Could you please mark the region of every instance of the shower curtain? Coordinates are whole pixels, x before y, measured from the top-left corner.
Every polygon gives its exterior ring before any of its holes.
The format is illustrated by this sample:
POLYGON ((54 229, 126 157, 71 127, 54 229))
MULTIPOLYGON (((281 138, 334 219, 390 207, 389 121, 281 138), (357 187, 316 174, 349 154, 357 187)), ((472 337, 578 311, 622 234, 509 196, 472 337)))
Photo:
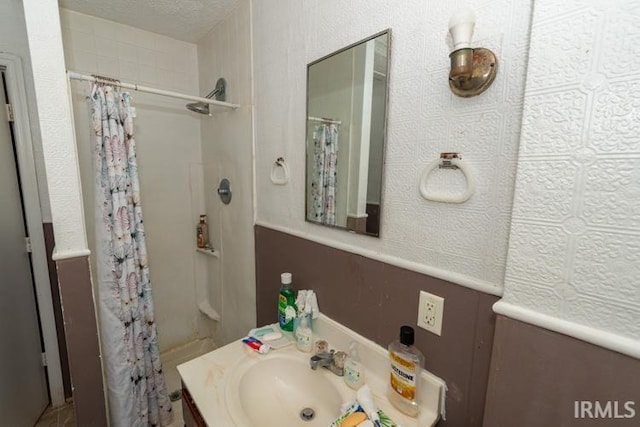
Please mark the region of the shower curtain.
POLYGON ((107 381, 110 424, 116 427, 130 427, 165 426, 172 422, 171 404, 167 392, 160 362, 157 330, 154 317, 139 187, 130 95, 109 85, 92 84, 90 96, 91 117, 94 140, 94 167, 96 202, 96 260, 98 279, 102 358, 107 381))
POLYGON ((338 128, 336 124, 330 123, 323 123, 315 127, 313 134, 314 152, 314 156, 313 173, 311 181, 311 190, 312 198, 310 210, 311 218, 320 223, 331 225, 336 225, 336 209, 335 205, 337 176, 338 128))

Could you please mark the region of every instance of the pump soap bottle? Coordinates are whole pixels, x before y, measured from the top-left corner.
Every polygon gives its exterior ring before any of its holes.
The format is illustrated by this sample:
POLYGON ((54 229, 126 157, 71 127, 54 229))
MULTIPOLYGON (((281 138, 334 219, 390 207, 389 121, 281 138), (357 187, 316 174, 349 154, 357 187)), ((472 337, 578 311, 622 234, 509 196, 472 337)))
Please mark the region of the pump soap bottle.
POLYGON ((389 401, 400 411, 412 417, 418 416, 419 408, 416 395, 418 390, 421 371, 424 366, 424 357, 420 351, 413 346, 414 342, 414 331, 412 327, 408 326, 402 326, 400 330, 400 339, 392 342, 389 346, 389 355, 391 364, 390 383, 390 388, 388 394, 389 401))
POLYGON ((307 316, 303 316, 298 327, 295 332, 296 340, 296 345, 299 351, 310 353, 312 351, 314 343, 313 342, 313 334, 312 330, 308 325, 307 316))
POLYGON ((281 274, 281 284, 278 301, 278 319, 280 328, 284 331, 293 332, 293 328, 294 322, 293 318, 287 319, 286 313, 287 307, 291 306, 294 310, 294 318, 297 311, 295 304, 295 293, 291 285, 292 281, 292 274, 287 272, 281 274))
POLYGON ((365 383, 365 375, 364 368, 360 361, 357 348, 358 344, 354 341, 350 344, 348 357, 344 365, 344 382, 351 388, 355 390, 359 389, 365 383))

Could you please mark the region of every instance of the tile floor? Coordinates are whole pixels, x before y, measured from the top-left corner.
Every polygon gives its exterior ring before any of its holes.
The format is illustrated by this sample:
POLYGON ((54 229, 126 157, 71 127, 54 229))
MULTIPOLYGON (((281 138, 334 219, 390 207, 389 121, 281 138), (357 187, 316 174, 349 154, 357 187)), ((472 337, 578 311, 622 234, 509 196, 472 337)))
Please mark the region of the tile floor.
MULTIPOLYGON (((194 341, 183 346, 163 353, 161 355, 167 388, 170 393, 181 388, 181 381, 177 370, 177 366, 201 355, 214 350, 216 347, 212 340, 208 339, 202 339, 194 341)), ((76 427, 75 416, 72 400, 63 406, 56 408, 48 408, 37 423, 35 427, 76 427)), ((180 399, 172 403, 172 410, 174 413, 174 422, 168 427, 182 427, 184 424, 182 414, 182 403, 180 399)))
POLYGON ((72 400, 69 400, 65 405, 55 408, 48 407, 36 424, 35 427, 76 427, 75 414, 72 400))

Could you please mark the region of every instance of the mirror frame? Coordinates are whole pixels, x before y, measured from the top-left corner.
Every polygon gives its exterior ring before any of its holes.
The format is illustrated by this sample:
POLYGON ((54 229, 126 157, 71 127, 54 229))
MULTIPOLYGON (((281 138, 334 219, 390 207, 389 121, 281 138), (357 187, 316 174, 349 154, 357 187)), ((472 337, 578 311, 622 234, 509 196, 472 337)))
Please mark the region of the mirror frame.
POLYGON ((379 238, 381 233, 381 228, 385 182, 386 159, 386 155, 388 139, 388 128, 389 98, 392 34, 392 29, 388 28, 328 54, 307 64, 306 71, 305 137, 304 141, 305 147, 305 179, 304 218, 306 222, 320 226, 346 231, 355 234, 379 238), (382 157, 382 165, 380 189, 380 197, 378 227, 378 234, 363 233, 350 229, 346 226, 325 224, 308 219, 308 196, 309 176, 307 168, 309 164, 310 156, 307 138, 310 128, 309 119, 309 86, 310 68, 324 60, 379 37, 386 34, 387 36, 387 49, 386 56, 387 66, 384 108, 383 138, 382 157))

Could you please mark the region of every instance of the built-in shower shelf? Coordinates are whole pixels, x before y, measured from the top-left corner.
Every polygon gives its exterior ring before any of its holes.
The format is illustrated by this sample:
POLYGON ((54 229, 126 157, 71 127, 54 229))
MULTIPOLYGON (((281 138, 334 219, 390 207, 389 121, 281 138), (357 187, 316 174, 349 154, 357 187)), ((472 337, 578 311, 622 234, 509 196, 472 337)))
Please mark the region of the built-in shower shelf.
POLYGON ((221 256, 220 255, 219 251, 214 249, 215 248, 196 248, 196 251, 205 255, 207 255, 213 257, 218 258, 221 256))

